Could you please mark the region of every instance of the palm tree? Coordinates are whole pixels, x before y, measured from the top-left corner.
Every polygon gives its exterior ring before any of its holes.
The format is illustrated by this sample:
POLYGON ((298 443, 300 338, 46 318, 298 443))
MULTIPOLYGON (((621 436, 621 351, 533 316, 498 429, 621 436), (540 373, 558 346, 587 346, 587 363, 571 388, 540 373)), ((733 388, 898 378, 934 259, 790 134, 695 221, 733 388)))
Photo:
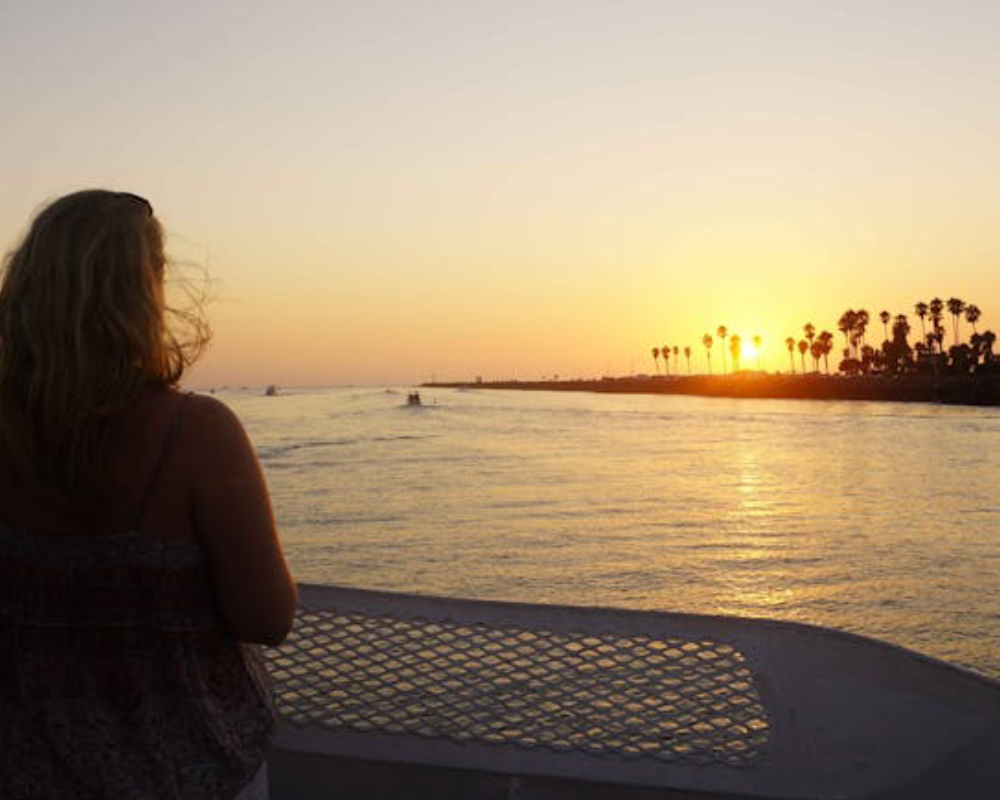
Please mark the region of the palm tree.
POLYGON ((707 333, 702 336, 702 343, 706 350, 708 369, 708 373, 712 375, 711 362, 711 353, 714 342, 712 336, 707 333))
POLYGON ((870 345, 864 344, 861 349, 861 370, 863 374, 869 374, 877 366, 877 358, 876 351, 870 345))
POLYGON ((904 371, 911 362, 911 350, 907 341, 907 337, 911 331, 911 327, 906 316, 899 313, 893 320, 892 340, 883 347, 888 362, 886 366, 891 372, 904 371))
POLYGON ((959 343, 959 320, 966 307, 964 300, 952 297, 947 302, 947 307, 949 312, 953 318, 953 328, 954 340, 953 344, 957 346, 959 343))
POLYGON ((863 309, 861 309, 856 312, 854 329, 861 344, 864 346, 865 342, 865 334, 868 322, 869 322, 869 315, 867 311, 863 309))
POLYGON ((996 339, 996 335, 991 330, 986 330, 982 335, 984 355, 984 359, 987 361, 993 361, 993 356, 992 349, 996 339))
POLYGON ((738 334, 734 334, 729 337, 729 347, 731 355, 733 372, 735 373, 739 370, 740 366, 739 362, 740 358, 741 339, 738 334))
MULTIPOLYGON (((803 328, 804 333, 807 340, 811 350, 815 337, 815 326, 811 323, 806 323, 803 328)), ((817 363, 817 372, 818 370, 818 361, 817 363)))
POLYGON ((829 374, 828 357, 833 348, 833 342, 834 338, 833 334, 828 331, 823 331, 819 334, 818 341, 822 346, 822 354, 824 361, 826 374, 829 374))
POLYGON ((723 375, 726 375, 726 363, 725 358, 726 338, 728 332, 726 326, 719 326, 717 329, 717 335, 720 340, 720 345, 722 352, 723 375))
POLYGON ((786 346, 790 355, 791 371, 793 375, 795 374, 794 361, 794 352, 796 345, 796 343, 793 337, 787 337, 785 341, 786 346))
POLYGON ((691 371, 690 359, 691 357, 692 351, 690 346, 684 346, 684 353, 687 363, 688 372, 690 375, 691 371))
POLYGON ((885 341, 889 341, 888 328, 888 322, 890 321, 891 317, 890 313, 886 310, 880 311, 880 319, 884 327, 884 331, 885 341))
POLYGON ((818 373, 819 371, 819 361, 824 352, 823 345, 819 340, 812 342, 809 348, 812 357, 814 361, 814 371, 818 373))
POLYGON ((970 337, 970 348, 974 366, 978 366, 982 345, 982 337, 975 331, 970 337))
POLYGON ((760 358, 760 354, 762 342, 762 338, 758 335, 754 335, 752 338, 753 345, 756 353, 757 363, 757 367, 758 371, 761 371, 760 358))
POLYGON ((932 323, 934 339, 938 343, 940 351, 940 345, 943 339, 943 332, 941 324, 942 314, 944 307, 943 301, 939 298, 933 298, 929 305, 930 317, 932 323))
POLYGON ((856 312, 849 309, 842 314, 838 321, 838 329, 845 335, 845 345, 849 345, 851 336, 856 326, 856 312))
POLYGON ((898 335, 905 339, 911 331, 911 327, 906 316, 902 314, 898 314, 893 321, 894 338, 898 335))
POLYGON ((657 347, 652 347, 652 357, 654 358, 655 370, 658 375, 659 373, 659 361, 660 349, 657 347))
POLYGON ((922 340, 926 338, 926 333, 924 320, 927 316, 929 311, 929 305, 922 301, 915 304, 915 312, 920 319, 922 331, 921 336, 922 340))
POLYGON ((669 375, 669 360, 671 348, 667 345, 661 346, 661 355, 664 361, 664 370, 665 374, 669 375))
POLYGON ((680 350, 679 346, 674 345, 672 349, 674 358, 675 368, 675 372, 679 372, 679 360, 680 350))
POLYGON ((804 375, 806 373, 805 356, 810 347, 809 343, 804 339, 803 339, 798 342, 798 350, 799 350, 802 362, 802 369, 804 375))
POLYGON ((972 325, 974 333, 976 333, 976 323, 982 314, 980 310, 975 304, 970 304, 966 306, 965 311, 966 320, 972 325))

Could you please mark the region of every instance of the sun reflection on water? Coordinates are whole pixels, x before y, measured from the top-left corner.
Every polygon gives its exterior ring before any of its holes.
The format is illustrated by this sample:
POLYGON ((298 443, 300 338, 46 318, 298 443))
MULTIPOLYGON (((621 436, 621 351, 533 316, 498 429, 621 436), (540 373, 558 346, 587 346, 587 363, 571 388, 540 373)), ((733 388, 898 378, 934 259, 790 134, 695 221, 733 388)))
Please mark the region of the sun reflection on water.
POLYGON ((426 407, 415 413, 402 407, 406 396, 355 388, 271 399, 231 396, 262 456, 293 569, 300 580, 468 597, 777 617, 823 624, 884 638, 1000 676, 1000 539, 1000 508, 991 476, 1000 475, 1000 417, 995 410, 847 403, 724 400, 686 397, 618 397, 583 394, 421 391, 426 407))

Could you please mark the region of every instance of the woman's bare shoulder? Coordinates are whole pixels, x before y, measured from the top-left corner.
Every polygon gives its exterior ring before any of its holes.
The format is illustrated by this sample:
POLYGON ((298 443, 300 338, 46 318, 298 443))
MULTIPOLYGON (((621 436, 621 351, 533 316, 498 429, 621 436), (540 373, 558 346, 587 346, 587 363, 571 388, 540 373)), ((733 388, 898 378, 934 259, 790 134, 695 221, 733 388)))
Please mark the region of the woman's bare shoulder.
POLYGON ((184 394, 185 414, 204 422, 211 423, 227 423, 238 422, 238 417, 230 406, 215 396, 191 392, 184 394))
POLYGON ((229 405, 213 396, 194 393, 189 393, 184 400, 185 407, 183 411, 185 427, 201 435, 206 435, 213 438, 221 436, 243 435, 243 426, 237 414, 229 405))
POLYGON ((234 469, 242 470, 256 468, 255 451, 237 414, 230 406, 215 397, 199 394, 190 394, 186 397, 182 425, 183 431, 181 448, 185 458, 194 462, 200 475, 205 470, 223 469, 227 471, 234 469))

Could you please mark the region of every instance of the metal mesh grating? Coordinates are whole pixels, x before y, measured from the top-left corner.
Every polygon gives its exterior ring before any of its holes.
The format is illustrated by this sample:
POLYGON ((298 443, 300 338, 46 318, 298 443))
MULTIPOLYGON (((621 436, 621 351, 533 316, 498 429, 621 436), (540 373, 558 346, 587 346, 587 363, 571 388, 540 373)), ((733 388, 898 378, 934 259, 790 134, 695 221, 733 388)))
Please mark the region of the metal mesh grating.
POLYGON ((651 758, 670 763, 746 766, 760 758, 768 744, 770 727, 764 707, 743 654, 730 645, 714 640, 558 632, 533 628, 411 619, 330 609, 301 611, 291 637, 268 655, 280 715, 288 722, 349 731, 445 738, 454 742, 505 745, 541 750, 583 752, 597 756, 651 758))

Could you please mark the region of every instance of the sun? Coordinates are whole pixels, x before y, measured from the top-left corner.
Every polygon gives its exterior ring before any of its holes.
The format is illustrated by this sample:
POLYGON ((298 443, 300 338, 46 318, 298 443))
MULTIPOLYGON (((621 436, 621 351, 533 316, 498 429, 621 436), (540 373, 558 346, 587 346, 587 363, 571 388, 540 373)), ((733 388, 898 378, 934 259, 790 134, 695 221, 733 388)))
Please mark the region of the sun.
POLYGON ((747 340, 742 342, 740 348, 741 358, 746 361, 751 361, 757 358, 758 352, 758 348, 754 345, 752 341, 747 340))

